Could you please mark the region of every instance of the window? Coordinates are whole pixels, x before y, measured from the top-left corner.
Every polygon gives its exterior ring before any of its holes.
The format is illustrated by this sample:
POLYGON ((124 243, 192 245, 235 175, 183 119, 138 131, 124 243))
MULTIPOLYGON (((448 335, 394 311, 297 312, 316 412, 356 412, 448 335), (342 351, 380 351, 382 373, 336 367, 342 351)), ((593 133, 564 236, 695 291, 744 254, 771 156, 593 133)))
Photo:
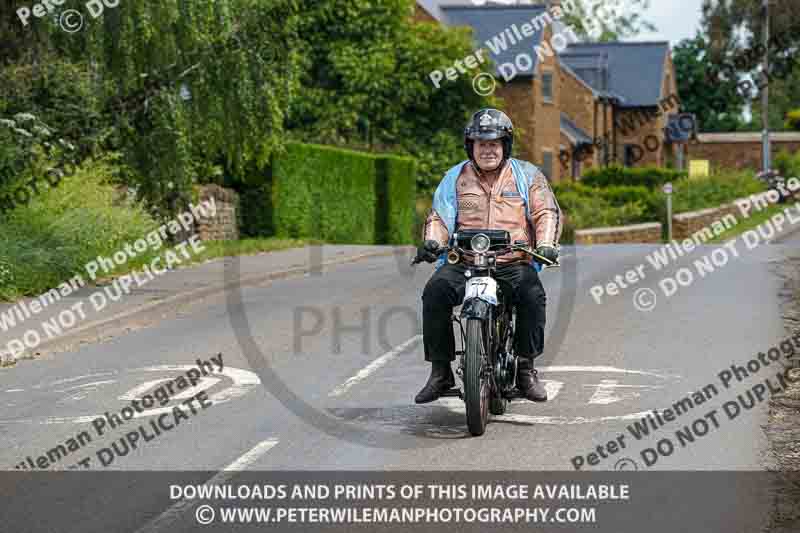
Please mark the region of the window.
POLYGON ((541 170, 550 181, 553 174, 553 155, 552 151, 548 150, 542 150, 542 166, 541 170))
POLYGON ((542 95, 543 101, 548 103, 552 103, 553 99, 553 73, 542 73, 542 95))

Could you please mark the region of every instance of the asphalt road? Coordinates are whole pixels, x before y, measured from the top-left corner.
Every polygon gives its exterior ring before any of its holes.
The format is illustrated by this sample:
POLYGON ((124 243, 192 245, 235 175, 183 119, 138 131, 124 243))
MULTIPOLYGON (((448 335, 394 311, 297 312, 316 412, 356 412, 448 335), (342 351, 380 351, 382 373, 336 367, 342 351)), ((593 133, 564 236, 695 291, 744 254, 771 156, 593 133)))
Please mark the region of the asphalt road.
MULTIPOLYGON (((777 385, 775 363, 724 389, 719 374, 735 364, 742 365, 787 337, 780 316, 781 280, 775 275, 775 264, 797 250, 790 240, 746 250, 702 278, 691 263, 718 247, 706 246, 656 272, 646 260, 654 245, 620 245, 564 248, 564 267, 541 274, 548 296, 548 342, 539 370, 553 397, 545 404, 514 401, 506 415, 494 417, 482 438, 468 436, 461 400, 447 399, 423 406, 414 405, 413 398, 426 379, 430 367, 423 361, 419 303, 431 266, 407 269, 408 255, 375 257, 327 268, 321 275, 297 276, 230 291, 152 319, 150 326, 69 352, 49 354, 0 371, 0 464, 10 470, 30 456, 33 460, 85 430, 93 440, 53 462, 47 469, 65 468, 89 457, 92 470, 214 472, 236 464, 255 470, 453 470, 572 471, 580 456, 581 470, 645 470, 762 471, 772 464, 760 426, 765 420, 766 400, 730 420, 721 406, 769 377, 777 385), (178 398, 204 391, 211 405, 190 413, 174 427, 124 455, 117 452, 108 466, 100 465, 98 451, 108 460, 127 432, 158 417, 146 412, 99 437, 91 420, 105 413, 117 413, 134 398, 140 398, 215 355, 222 354, 223 372, 216 370, 178 398), (628 427, 654 409, 663 410, 711 384, 718 390, 639 441, 628 427), (643 264, 644 278, 597 303, 589 291, 643 264), (658 282, 684 266, 694 272, 695 281, 666 298, 658 282), (648 466, 641 452, 667 437, 675 451, 648 466), (638 310, 633 297, 640 288, 639 300, 655 307, 648 311, 638 310), (610 452, 608 441, 624 442, 626 447, 610 452), (588 455, 602 445, 606 457, 588 455), (684 429, 683 446, 675 433, 684 429)), ((148 518, 159 509, 153 501, 148 518)))

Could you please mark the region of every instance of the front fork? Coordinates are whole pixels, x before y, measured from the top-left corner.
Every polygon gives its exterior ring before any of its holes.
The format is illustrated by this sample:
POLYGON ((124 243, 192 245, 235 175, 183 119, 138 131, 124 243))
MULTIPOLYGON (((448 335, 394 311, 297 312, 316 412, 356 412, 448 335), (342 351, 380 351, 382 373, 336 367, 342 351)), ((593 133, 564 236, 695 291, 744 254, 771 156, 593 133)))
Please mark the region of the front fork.
MULTIPOLYGON (((501 327, 506 311, 503 305, 497 307, 477 298, 473 298, 463 303, 460 316, 453 315, 453 321, 458 324, 461 337, 461 344, 462 348, 466 346, 466 335, 463 320, 478 319, 483 322, 485 335, 484 344, 487 348, 488 360, 486 369, 490 377, 493 391, 503 392, 506 388, 513 388, 516 374, 516 362, 508 349, 508 340, 513 331, 511 322, 507 322, 505 329, 501 327), (490 328, 494 328, 493 335, 489 336, 490 328)), ((455 352, 459 362, 456 373, 463 379, 465 353, 463 349, 455 352)))

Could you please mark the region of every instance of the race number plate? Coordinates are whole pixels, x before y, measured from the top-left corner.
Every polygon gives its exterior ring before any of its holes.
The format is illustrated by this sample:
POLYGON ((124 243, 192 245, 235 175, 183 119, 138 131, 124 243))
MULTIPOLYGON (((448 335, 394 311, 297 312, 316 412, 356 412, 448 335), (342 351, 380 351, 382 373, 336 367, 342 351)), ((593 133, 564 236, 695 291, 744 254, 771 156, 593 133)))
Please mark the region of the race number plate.
POLYGON ((497 284, 496 280, 490 277, 479 277, 477 278, 472 278, 467 281, 465 292, 465 300, 474 297, 478 298, 494 305, 498 305, 497 296, 497 284))

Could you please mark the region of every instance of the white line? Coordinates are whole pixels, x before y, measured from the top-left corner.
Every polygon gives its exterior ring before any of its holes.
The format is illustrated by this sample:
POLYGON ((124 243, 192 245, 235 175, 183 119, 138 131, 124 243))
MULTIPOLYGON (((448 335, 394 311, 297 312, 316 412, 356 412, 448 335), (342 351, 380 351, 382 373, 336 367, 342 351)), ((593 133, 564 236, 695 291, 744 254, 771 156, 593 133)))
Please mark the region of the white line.
POLYGON ((72 390, 76 390, 88 388, 98 388, 99 385, 103 385, 116 383, 116 380, 106 380, 102 381, 98 381, 69 387, 65 389, 53 391, 59 393, 67 392, 72 390))
POLYGON ((547 366, 537 367, 540 372, 597 372, 618 373, 622 373, 653 376, 666 379, 671 377, 676 378, 681 377, 677 375, 664 375, 653 372, 636 370, 624 369, 608 366, 575 366, 567 365, 565 366, 547 366))
POLYGON ((329 393, 329 397, 341 396, 352 387, 364 380, 387 363, 393 358, 407 349, 411 345, 422 339, 422 335, 416 335, 392 350, 379 357, 352 377, 329 393))
POLYGON ((154 380, 148 381, 141 384, 132 389, 118 398, 119 400, 124 401, 141 400, 146 393, 154 389, 160 384, 172 381, 172 378, 161 378, 154 380))
POLYGON ((562 416, 537 416, 517 414, 493 415, 492 420, 527 423, 536 424, 554 424, 567 425, 602 422, 617 420, 621 420, 640 419, 652 411, 644 411, 637 413, 633 413, 625 415, 615 415, 599 417, 576 417, 570 418, 562 416))
MULTIPOLYGON (((239 472, 245 470, 259 459, 265 453, 278 444, 278 439, 266 439, 247 452, 207 481, 205 485, 210 486, 221 485, 239 472)), ((153 533, 170 527, 179 519, 181 515, 199 503, 200 499, 181 499, 160 515, 138 530, 136 533, 153 533)))
MULTIPOLYGON (((59 385, 76 381, 91 377, 97 377, 104 376, 113 375, 117 373, 117 371, 112 371, 110 372, 103 372, 90 374, 69 378, 61 379, 50 383, 50 386, 59 385)), ((32 387, 37 389, 42 387, 45 385, 40 384, 32 387)))

